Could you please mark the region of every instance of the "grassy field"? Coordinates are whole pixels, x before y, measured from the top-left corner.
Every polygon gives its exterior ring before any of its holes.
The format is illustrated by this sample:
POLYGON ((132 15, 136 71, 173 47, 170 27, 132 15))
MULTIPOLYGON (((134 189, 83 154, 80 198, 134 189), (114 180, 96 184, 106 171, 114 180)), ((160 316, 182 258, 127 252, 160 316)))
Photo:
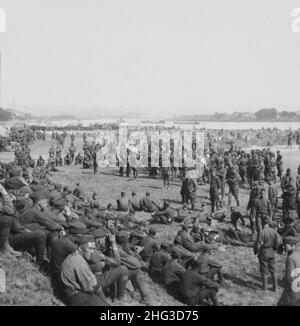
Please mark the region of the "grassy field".
MULTIPOLYGON (((265 294, 261 291, 261 283, 257 257, 255 257, 251 248, 246 248, 227 246, 222 246, 222 250, 216 249, 212 254, 212 258, 220 262, 223 266, 228 286, 219 291, 220 301, 225 305, 276 305, 282 291, 281 282, 279 282, 280 290, 277 294, 270 291, 265 294)), ((134 189, 141 197, 148 189, 154 198, 160 202, 164 199, 170 199, 172 207, 176 208, 180 206, 180 182, 172 182, 169 190, 163 188, 162 181, 150 179, 143 175, 137 180, 119 177, 116 170, 104 170, 95 175, 89 170, 84 170, 78 167, 73 166, 60 168, 59 172, 53 174, 52 179, 57 182, 74 187, 78 180, 84 188, 87 195, 91 196, 93 192, 97 192, 103 205, 110 203, 114 204, 121 191, 125 191, 129 195, 134 189)), ((57 305, 62 304, 53 296, 49 280, 43 276, 24 256, 19 262, 0 261, 0 266, 6 270, 7 276, 7 293, 0 295, 0 305, 57 305)), ((154 304, 169 306, 182 304, 166 294, 163 288, 156 284, 145 274, 145 286, 154 304)), ((284 156, 284 168, 291 167, 294 175, 300 162, 300 152, 296 147, 290 150, 282 147, 272 149, 275 150, 280 149, 284 156)), ((172 238, 180 228, 177 224, 170 226, 155 225, 160 239, 172 238)), ((46 157, 50 145, 50 141, 45 142, 36 142, 32 148, 33 157, 42 154, 46 157)), ((197 199, 197 207, 202 203, 207 203, 207 211, 210 211, 208 192, 208 186, 202 186, 198 188, 197 199)), ((128 292, 122 305, 139 305, 139 295, 128 292)), ((249 189, 241 189, 241 211, 245 212, 249 193, 249 189)), ((285 255, 277 256, 277 264, 280 278, 282 278, 284 271, 285 255)), ((0 161, 10 161, 13 157, 12 153, 0 153, 0 161)), ((81 139, 76 139, 76 145, 79 150, 82 144, 81 139)), ((146 213, 140 213, 140 218, 144 217, 146 213)), ((67 148, 71 140, 66 140, 67 148)))

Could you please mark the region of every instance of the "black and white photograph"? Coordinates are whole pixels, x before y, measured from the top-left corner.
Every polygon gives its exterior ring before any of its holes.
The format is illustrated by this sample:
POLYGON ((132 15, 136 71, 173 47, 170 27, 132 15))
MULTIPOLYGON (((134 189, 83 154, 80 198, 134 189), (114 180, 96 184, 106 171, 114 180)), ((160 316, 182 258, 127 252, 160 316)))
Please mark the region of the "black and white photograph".
POLYGON ((109 320, 125 321, 129 324, 139 321, 200 321, 201 309, 219 306, 300 306, 300 0, 225 0, 0 0, 0 306, 76 306, 102 307, 97 310, 98 321, 109 320), (135 309, 146 312, 138 315, 135 309))

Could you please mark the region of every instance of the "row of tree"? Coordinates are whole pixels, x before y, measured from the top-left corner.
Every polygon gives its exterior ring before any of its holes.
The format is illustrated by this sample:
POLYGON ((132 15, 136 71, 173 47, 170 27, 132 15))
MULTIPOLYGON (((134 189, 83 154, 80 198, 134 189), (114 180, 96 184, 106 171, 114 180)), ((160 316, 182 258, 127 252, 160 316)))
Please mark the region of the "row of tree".
POLYGON ((11 112, 7 111, 2 108, 0 108, 0 121, 7 121, 12 120, 13 117, 11 112))

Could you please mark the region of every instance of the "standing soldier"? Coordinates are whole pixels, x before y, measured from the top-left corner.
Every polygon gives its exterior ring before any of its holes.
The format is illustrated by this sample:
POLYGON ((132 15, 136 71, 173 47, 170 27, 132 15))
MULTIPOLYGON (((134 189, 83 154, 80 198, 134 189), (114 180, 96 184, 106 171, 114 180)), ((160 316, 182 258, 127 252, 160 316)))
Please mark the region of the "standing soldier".
POLYGON ((259 233, 256 241, 254 245, 254 254, 258 256, 260 268, 260 272, 262 277, 263 289, 266 292, 268 288, 268 272, 271 274, 273 286, 273 291, 276 292, 278 291, 276 270, 275 261, 275 256, 274 251, 279 250, 282 245, 282 240, 279 234, 273 229, 269 227, 269 220, 267 219, 263 221, 263 230, 259 233))
POLYGON ((220 185, 222 197, 222 201, 224 198, 225 192, 226 174, 226 170, 224 166, 224 160, 221 160, 219 157, 217 160, 216 175, 219 179, 220 181, 220 185))
POLYGON ((272 209, 271 204, 267 197, 266 196, 266 192, 265 188, 264 188, 260 190, 260 193, 257 199, 255 200, 254 205, 254 211, 253 213, 255 217, 256 226, 258 234, 261 233, 262 227, 263 222, 269 220, 273 213, 272 214, 272 209))
POLYGON ((188 177, 183 181, 182 192, 182 196, 184 200, 184 203, 188 204, 190 200, 192 210, 196 209, 195 208, 196 194, 197 186, 195 180, 189 177, 188 177))
POLYGON ((277 152, 276 164, 277 170, 277 176, 279 177, 280 181, 281 181, 283 169, 283 165, 282 154, 281 156, 279 149, 277 152))
POLYGON ((94 175, 95 174, 97 174, 98 170, 97 154, 97 150, 95 149, 94 148, 92 156, 93 162, 94 175))
POLYGON ((277 203, 278 191, 275 184, 274 180, 270 180, 269 182, 268 195, 269 200, 271 204, 272 210, 272 215, 271 217, 274 222, 275 220, 275 216, 277 203))
POLYGON ((74 143, 75 141, 75 135, 72 131, 71 138, 71 143, 74 143))
POLYGON ((254 210, 255 201, 258 197, 258 195, 260 192, 258 182, 254 182, 253 187, 251 190, 247 207, 247 211, 251 211, 249 213, 250 226, 252 233, 252 237, 254 236, 255 232, 255 208, 254 210))
POLYGON ((284 222, 288 219, 290 210, 295 210, 296 208, 296 191, 295 182, 292 176, 291 175, 291 170, 292 169, 288 168, 285 176, 282 177, 281 186, 283 194, 282 196, 283 200, 283 205, 282 203, 283 211, 283 222, 284 222))
POLYGON ((292 148, 292 140, 293 136, 292 138, 292 132, 289 132, 288 137, 288 148, 292 148))
POLYGON ((76 149, 75 145, 74 147, 74 142, 72 142, 70 147, 69 150, 71 161, 71 163, 73 163, 75 155, 76 149))
POLYGON ((216 209, 219 210, 219 190, 221 186, 221 182, 219 178, 216 174, 215 170, 213 170, 211 171, 210 182, 210 194, 211 208, 211 212, 214 213, 214 209, 216 205, 216 209))
POLYGON ((231 206, 231 203, 232 195, 235 199, 238 207, 239 205, 240 207, 239 196, 239 183, 241 180, 240 176, 236 170, 234 168, 231 162, 229 162, 228 168, 226 176, 227 182, 229 187, 228 202, 228 206, 231 206))
POLYGON ((300 244, 299 239, 290 236, 283 239, 285 249, 288 255, 286 262, 286 267, 284 281, 284 290, 280 299, 277 306, 300 306, 300 295, 299 280, 300 272, 299 274, 300 266, 300 244))
POLYGON ((245 153, 243 153, 243 154, 238 164, 239 164, 239 173, 242 179, 242 185, 246 184, 247 172, 247 168, 249 163, 248 161, 245 153))

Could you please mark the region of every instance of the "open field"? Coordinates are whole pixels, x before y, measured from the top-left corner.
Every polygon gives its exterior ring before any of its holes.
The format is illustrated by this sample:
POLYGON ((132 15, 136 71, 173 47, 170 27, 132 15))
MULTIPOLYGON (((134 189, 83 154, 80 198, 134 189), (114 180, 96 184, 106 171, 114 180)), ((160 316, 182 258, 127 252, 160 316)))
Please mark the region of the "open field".
MULTIPOLYGON (((180 206, 180 181, 172 182, 169 190, 163 188, 161 179, 154 180, 142 175, 140 179, 136 180, 118 177, 116 170, 100 170, 96 176, 89 170, 84 170, 78 167, 73 166, 62 168, 51 177, 54 181, 74 187, 76 182, 80 181, 87 195, 91 196, 93 192, 97 192, 103 206, 110 202, 114 204, 121 191, 125 191, 129 195, 134 189, 141 197, 148 189, 154 198, 160 202, 164 199, 170 199, 172 207, 176 208, 180 206)), ((251 248, 246 248, 227 246, 222 246, 224 250, 215 250, 212 255, 214 259, 219 261, 223 265, 228 287, 220 290, 219 295, 220 301, 225 305, 276 305, 282 291, 281 282, 279 282, 280 290, 276 295, 270 291, 265 295, 261 290, 261 284, 257 257, 255 257, 251 248)), ((53 296, 49 280, 44 276, 24 257, 18 262, 10 262, 0 261, 0 266, 6 270, 7 276, 7 294, 0 294, 0 305, 56 305, 61 303, 53 296)), ((166 294, 165 290, 155 283, 145 274, 145 284, 154 305, 180 305, 180 303, 166 294)), ((300 151, 295 147, 290 150, 280 148, 284 158, 284 168, 291 167, 294 175, 300 162, 300 151)), ((171 226, 154 225, 158 232, 158 237, 162 239, 171 238, 180 229, 179 225, 175 224, 171 226)), ((207 204, 207 212, 210 212, 208 186, 200 186, 197 195, 197 206, 203 202, 207 204)), ((46 159, 50 143, 48 139, 46 143, 41 141, 35 143, 32 147, 33 157, 42 153, 46 159)), ((248 189, 241 189, 240 193, 241 201, 241 211, 245 212, 249 191, 248 189)), ((284 272, 285 256, 276 255, 280 279, 284 272)), ((121 304, 128 305, 139 305, 137 293, 133 298, 128 292, 125 301, 121 304)), ((0 153, 0 161, 10 161, 13 157, 13 153, 0 153)), ((77 148, 81 149, 81 138, 76 141, 77 148)), ((70 142, 69 137, 66 141, 66 147, 69 147, 70 142)), ((223 223, 222 227, 226 228, 229 224, 223 223)), ((142 217, 147 213, 141 213, 142 217)))

